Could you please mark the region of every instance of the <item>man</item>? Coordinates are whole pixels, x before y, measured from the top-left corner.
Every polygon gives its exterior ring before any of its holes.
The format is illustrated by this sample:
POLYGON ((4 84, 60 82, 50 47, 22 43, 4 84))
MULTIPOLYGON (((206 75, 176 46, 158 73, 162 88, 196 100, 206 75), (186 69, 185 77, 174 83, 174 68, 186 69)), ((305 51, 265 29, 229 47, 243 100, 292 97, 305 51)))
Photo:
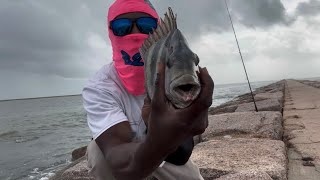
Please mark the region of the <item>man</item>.
POLYGON ((156 91, 152 101, 148 98, 144 101, 145 97, 143 61, 139 53, 139 48, 152 30, 157 27, 158 15, 148 0, 116 0, 109 8, 108 16, 109 36, 113 50, 113 62, 103 67, 89 82, 83 90, 84 107, 87 112, 88 124, 94 139, 88 146, 87 153, 90 172, 97 180, 105 180, 113 179, 122 180, 138 180, 153 176, 160 180, 169 180, 173 179, 194 180, 202 179, 198 169, 187 156, 186 162, 178 165, 167 161, 167 157, 178 151, 184 142, 196 135, 203 133, 208 124, 208 109, 212 102, 213 82, 206 69, 200 68, 199 78, 202 84, 202 90, 198 98, 190 107, 183 109, 175 109, 166 98, 164 91, 164 73, 165 69, 163 64, 159 65, 156 84, 156 91))

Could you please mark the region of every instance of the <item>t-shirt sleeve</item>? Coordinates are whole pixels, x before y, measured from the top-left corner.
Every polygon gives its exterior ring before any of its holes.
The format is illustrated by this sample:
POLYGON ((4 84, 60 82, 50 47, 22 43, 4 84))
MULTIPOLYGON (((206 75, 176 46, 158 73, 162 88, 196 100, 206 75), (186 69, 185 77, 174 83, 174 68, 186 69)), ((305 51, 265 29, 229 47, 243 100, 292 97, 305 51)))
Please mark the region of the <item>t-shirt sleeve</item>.
POLYGON ((94 140, 95 139, 108 129, 117 124, 121 122, 128 121, 128 119, 124 112, 119 103, 119 99, 116 98, 112 93, 104 91, 94 87, 85 87, 82 93, 84 109, 86 110, 87 114, 87 121, 94 140))

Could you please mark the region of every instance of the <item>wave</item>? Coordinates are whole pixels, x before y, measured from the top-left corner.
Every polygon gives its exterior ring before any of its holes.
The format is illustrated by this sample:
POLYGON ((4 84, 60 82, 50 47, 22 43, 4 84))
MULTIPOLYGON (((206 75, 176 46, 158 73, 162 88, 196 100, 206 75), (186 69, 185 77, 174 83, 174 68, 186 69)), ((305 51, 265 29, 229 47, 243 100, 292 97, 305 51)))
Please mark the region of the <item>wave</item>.
POLYGON ((216 99, 232 99, 236 97, 237 97, 238 94, 223 94, 219 95, 214 95, 213 98, 216 99))
POLYGON ((63 161, 55 162, 57 163, 51 165, 51 167, 42 169, 42 170, 39 168, 35 168, 30 172, 29 173, 27 177, 28 177, 28 179, 48 180, 52 177, 60 170, 67 166, 67 165, 71 163, 71 161, 69 160, 61 160, 63 161))
POLYGON ((15 137, 18 133, 18 131, 6 131, 8 132, 0 133, 0 138, 4 138, 4 139, 12 137, 15 137))

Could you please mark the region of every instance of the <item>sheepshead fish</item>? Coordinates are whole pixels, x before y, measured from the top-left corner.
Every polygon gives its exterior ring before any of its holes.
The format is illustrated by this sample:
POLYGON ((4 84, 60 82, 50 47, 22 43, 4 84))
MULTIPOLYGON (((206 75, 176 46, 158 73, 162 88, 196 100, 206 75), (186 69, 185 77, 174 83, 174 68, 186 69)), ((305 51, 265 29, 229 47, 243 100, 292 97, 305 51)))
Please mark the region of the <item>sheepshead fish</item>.
POLYGON ((176 15, 174 15, 172 9, 169 7, 164 19, 161 19, 160 25, 149 36, 144 42, 144 43, 140 49, 140 54, 144 60, 145 70, 145 84, 147 92, 150 98, 152 98, 155 90, 154 85, 156 79, 157 67, 159 61, 165 64, 165 93, 167 97, 176 108, 186 108, 196 99, 200 92, 201 86, 197 75, 199 60, 198 56, 190 49, 186 40, 181 31, 177 28, 176 15))

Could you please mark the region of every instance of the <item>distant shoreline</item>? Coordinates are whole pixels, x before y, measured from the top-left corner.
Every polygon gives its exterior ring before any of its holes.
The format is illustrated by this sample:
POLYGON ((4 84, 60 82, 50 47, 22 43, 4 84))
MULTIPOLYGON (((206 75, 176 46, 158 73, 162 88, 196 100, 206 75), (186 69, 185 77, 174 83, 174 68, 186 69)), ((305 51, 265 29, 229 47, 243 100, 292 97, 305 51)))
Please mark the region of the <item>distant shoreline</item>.
MULTIPOLYGON (((25 100, 38 99, 51 98, 64 97, 81 96, 81 94, 76 94, 74 95, 65 95, 49 96, 38 97, 24 98, 11 99, 7 99, 1 100, 0 98, 0 102, 8 101, 25 100)), ((311 77, 307 78, 294 78, 292 79, 301 80, 318 80, 319 82, 320 78, 320 77, 311 77)), ((244 84, 248 82, 238 82, 240 83, 236 82, 238 83, 220 83, 215 85, 217 86, 221 85, 238 84, 244 84)), ((272 82, 281 81, 279 80, 271 80, 267 81, 254 81, 249 83, 269 82, 272 82)))
POLYGON ((73 95, 65 95, 51 96, 38 97, 26 98, 11 99, 0 100, 0 102, 9 101, 24 100, 40 99, 50 98, 65 97, 80 96, 82 95, 80 94, 77 94, 73 95))
MULTIPOLYGON (((82 94, 77 94, 73 95, 63 95, 51 96, 35 97, 18 98, 10 99, 5 99, 1 100, 0 98, 0 102, 9 101, 24 100, 40 99, 49 98, 65 97, 78 96, 79 96, 82 94)), ((243 84, 248 82, 242 82, 240 83, 229 83, 223 84, 225 83, 216 84, 216 86, 222 85, 237 84, 243 84)), ((254 82, 250 82, 252 83, 263 82, 269 82, 267 81, 258 81, 254 82)), ((270 82, 273 81, 277 81, 275 80, 270 80, 270 82)))

